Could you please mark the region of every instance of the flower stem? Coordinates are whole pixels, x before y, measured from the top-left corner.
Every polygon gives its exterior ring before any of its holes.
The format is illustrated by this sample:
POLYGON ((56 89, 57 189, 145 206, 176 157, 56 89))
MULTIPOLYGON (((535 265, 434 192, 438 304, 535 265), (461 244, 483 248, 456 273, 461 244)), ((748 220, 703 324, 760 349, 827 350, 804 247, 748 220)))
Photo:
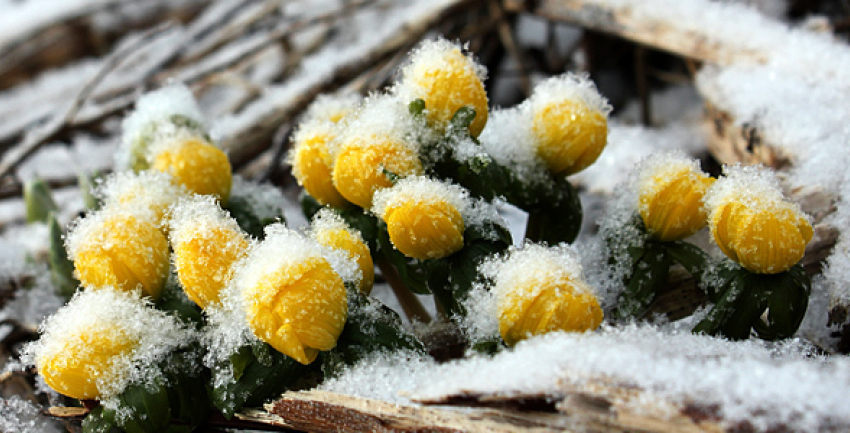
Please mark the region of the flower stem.
POLYGON ((385 259, 378 259, 376 264, 385 279, 391 287, 408 319, 412 321, 414 320, 425 323, 430 323, 432 319, 430 315, 419 300, 414 293, 409 290, 404 284, 396 269, 385 259))

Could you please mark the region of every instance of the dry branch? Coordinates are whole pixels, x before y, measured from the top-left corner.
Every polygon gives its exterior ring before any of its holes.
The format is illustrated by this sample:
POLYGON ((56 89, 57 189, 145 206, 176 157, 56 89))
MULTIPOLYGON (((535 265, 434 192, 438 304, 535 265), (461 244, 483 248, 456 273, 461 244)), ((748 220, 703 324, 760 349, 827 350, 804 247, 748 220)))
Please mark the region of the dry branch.
POLYGON ((400 405, 323 391, 288 392, 277 401, 266 405, 266 412, 250 411, 237 415, 241 419, 278 426, 317 432, 349 431, 354 432, 381 431, 392 432, 429 431, 457 432, 568 431, 718 432, 724 430, 714 421, 708 420, 707 410, 698 410, 694 407, 681 408, 648 395, 640 390, 596 381, 581 387, 564 386, 564 390, 556 395, 518 395, 509 397, 492 395, 454 395, 423 402, 429 406, 400 405), (654 407, 648 400, 658 404, 654 407))
MULTIPOLYGON (((731 44, 709 27, 691 28, 684 23, 656 20, 643 16, 636 15, 631 4, 624 3, 618 6, 612 6, 593 0, 541 0, 529 11, 550 20, 569 23, 585 28, 607 33, 645 45, 685 57, 723 65, 746 63, 763 63, 768 55, 743 45, 731 44)), ((525 10, 528 3, 522 0, 504 0, 507 9, 516 12, 525 10)))

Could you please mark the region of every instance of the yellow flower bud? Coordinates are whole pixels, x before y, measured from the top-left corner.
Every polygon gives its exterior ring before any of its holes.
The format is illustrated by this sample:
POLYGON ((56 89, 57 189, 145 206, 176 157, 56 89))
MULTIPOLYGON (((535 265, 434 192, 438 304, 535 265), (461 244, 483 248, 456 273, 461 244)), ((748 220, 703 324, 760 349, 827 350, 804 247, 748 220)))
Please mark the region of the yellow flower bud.
POLYGON ((333 183, 331 167, 333 161, 328 151, 327 142, 331 140, 330 131, 322 131, 321 125, 303 125, 294 138, 290 162, 292 166, 292 174, 308 194, 324 205, 330 205, 337 208, 344 208, 351 204, 342 196, 333 183))
POLYGON ((235 221, 223 212, 214 201, 203 196, 180 202, 175 208, 172 219, 170 236, 174 254, 174 263, 179 280, 188 298, 204 309, 211 305, 220 305, 220 292, 232 280, 234 263, 246 256, 249 245, 248 240, 235 221))
POLYGON ((494 292, 496 296, 500 333, 507 344, 512 345, 528 337, 555 331, 582 332, 595 329, 602 323, 603 313, 593 290, 581 278, 581 271, 577 256, 568 246, 548 247, 528 244, 521 249, 512 251, 509 257, 496 266, 494 292))
POLYGON ((112 369, 112 363, 118 357, 126 356, 131 352, 135 345, 118 327, 101 329, 96 335, 84 329, 62 342, 61 350, 44 357, 38 360, 37 368, 47 385, 58 393, 81 400, 98 398, 101 394, 96 383, 98 376, 108 374, 112 369))
POLYGON ((537 154, 544 161, 550 173, 560 176, 567 176, 582 171, 596 161, 607 143, 607 116, 610 108, 588 79, 573 74, 549 79, 538 85, 529 101, 532 119, 532 129, 537 154))
POLYGON ((767 170, 754 167, 728 167, 726 176, 718 180, 706 196, 706 203, 709 209, 709 225, 713 238, 724 254, 751 272, 766 274, 773 274, 787 271, 802 259, 806 246, 813 236, 813 230, 805 214, 794 204, 785 200, 777 183, 767 170))
POLYGON ((701 171, 697 162, 686 157, 673 155, 667 156, 654 155, 641 169, 638 185, 639 191, 639 212, 648 231, 655 238, 662 241, 681 240, 697 232, 707 224, 707 215, 703 205, 703 195, 715 180, 701 171))
POLYGON ((358 287, 361 293, 367 295, 371 293, 374 280, 374 265, 369 248, 363 239, 360 233, 353 230, 338 216, 330 212, 320 211, 313 220, 311 233, 316 241, 322 245, 337 250, 343 251, 352 259, 356 261, 361 272, 361 279, 358 287))
POLYGON ((471 136, 477 137, 485 127, 488 119, 488 99, 483 83, 486 73, 485 69, 470 57, 463 54, 461 47, 443 39, 424 42, 412 55, 410 64, 403 69, 399 91, 408 99, 424 99, 428 121, 439 129, 444 129, 459 108, 470 107, 476 111, 476 115, 469 128, 471 136))
POLYGON ((68 244, 69 256, 74 262, 76 276, 84 287, 95 289, 106 287, 115 287, 127 290, 135 290, 139 288, 146 295, 158 300, 162 288, 167 278, 169 267, 169 251, 168 242, 160 230, 150 222, 132 215, 106 210, 91 215, 81 220, 68 235, 68 244))
POLYGON ((311 363, 320 351, 333 349, 347 319, 347 296, 342 277, 321 254, 319 246, 292 233, 267 229, 266 238, 260 246, 251 252, 243 268, 237 273, 237 283, 244 301, 246 317, 249 327, 256 337, 304 365, 311 363))
POLYGON ((229 199, 232 183, 232 177, 231 166, 227 156, 222 150, 199 138, 189 138, 169 142, 158 146, 154 153, 152 168, 158 171, 170 174, 176 183, 184 186, 189 191, 197 194, 212 195, 218 198, 225 205, 229 199))
POLYGON ((424 171, 416 150, 401 142, 396 141, 384 136, 373 136, 371 137, 354 137, 351 141, 342 144, 336 158, 333 169, 333 182, 340 193, 349 201, 367 209, 371 207, 374 193, 378 190, 392 186, 392 182, 387 172, 402 177, 420 174, 424 171))
POLYGON ((385 221, 390 239, 394 246, 406 256, 422 260, 441 258, 452 254, 464 247, 464 239, 463 235, 465 228, 463 215, 468 206, 468 194, 458 187, 423 177, 412 177, 400 181, 393 187, 380 192, 376 196, 373 211, 385 221))
POLYGON ((67 304, 45 320, 38 340, 23 347, 22 358, 25 362, 35 364, 39 373, 50 387, 60 393, 78 399, 106 399, 119 394, 131 383, 143 384, 152 383, 160 377, 159 362, 176 348, 189 344, 195 337, 192 331, 185 327, 171 314, 152 308, 148 302, 125 292, 105 288, 97 291, 79 291, 67 304))

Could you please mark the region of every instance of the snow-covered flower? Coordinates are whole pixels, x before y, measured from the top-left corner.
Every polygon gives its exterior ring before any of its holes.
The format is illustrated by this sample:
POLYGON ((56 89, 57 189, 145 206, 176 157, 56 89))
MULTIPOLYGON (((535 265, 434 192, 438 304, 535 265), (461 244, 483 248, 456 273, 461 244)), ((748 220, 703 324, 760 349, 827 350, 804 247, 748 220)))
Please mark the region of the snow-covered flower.
POLYGON ((704 199, 709 212, 709 226, 715 242, 727 256, 752 272, 764 274, 774 274, 787 271, 802 259, 806 246, 813 236, 813 230, 808 218, 795 203, 790 202, 784 198, 777 180, 769 170, 763 167, 732 166, 725 169, 725 176, 719 179, 709 190, 704 199))
POLYGON ((219 148, 202 138, 195 136, 177 137, 157 143, 151 145, 151 153, 152 169, 171 175, 175 182, 183 186, 191 193, 215 196, 221 203, 226 204, 229 198, 232 185, 232 169, 227 155, 219 148))
POLYGON ((697 232, 707 224, 707 217, 703 204, 703 196, 715 179, 702 172, 697 161, 678 153, 653 155, 643 161, 639 169, 638 186, 639 197, 638 210, 647 229, 652 236, 661 241, 681 240, 697 232))
POLYGON ((360 292, 367 295, 371 292, 374 280, 374 264, 369 249, 360 232, 353 229, 335 213, 327 209, 322 209, 313 217, 310 234, 319 244, 333 249, 342 251, 357 263, 362 275, 359 286, 360 292))
POLYGON ((587 77, 573 74, 566 74, 548 79, 536 86, 528 104, 532 118, 532 132, 537 153, 545 163, 551 173, 561 176, 571 175, 583 170, 597 160, 607 143, 607 116, 611 109, 607 101, 599 94, 594 85, 587 77))
POLYGON ((181 186, 174 183, 169 175, 154 171, 143 171, 136 173, 131 171, 115 172, 106 178, 93 193, 101 201, 104 208, 123 208, 132 211, 135 216, 146 219, 158 226, 164 226, 164 220, 168 211, 169 207, 187 194, 186 190, 181 186))
POLYGON ((177 276, 188 298, 204 309, 210 304, 218 305, 220 301, 220 291, 232 280, 234 263, 246 256, 249 246, 249 241, 236 222, 220 208, 211 196, 196 196, 180 202, 175 206, 170 223, 170 237, 177 276))
POLYGON ((144 295, 158 299, 167 278, 169 267, 169 248, 167 239, 156 225, 121 208, 105 208, 77 221, 68 234, 66 240, 69 256, 74 263, 75 275, 84 287, 91 289, 114 287, 129 291, 140 289, 144 295))
POLYGON ((582 271, 577 253, 570 246, 563 244, 552 248, 536 244, 527 244, 520 248, 512 249, 506 257, 499 257, 484 263, 480 270, 494 280, 493 292, 496 298, 500 333, 507 344, 512 345, 531 336, 557 331, 581 332, 595 329, 602 323, 603 313, 593 289, 583 280, 582 271))
POLYGON ((158 373, 157 363, 176 348, 185 345, 194 338, 192 332, 182 326, 175 317, 155 309, 146 301, 121 291, 105 289, 78 292, 70 302, 42 324, 40 339, 25 347, 25 357, 31 358, 46 383, 57 392, 78 399, 102 399, 118 395, 131 383, 153 383, 158 373))
POLYGON ((468 193, 460 187, 424 177, 411 177, 399 181, 395 186, 376 193, 373 211, 386 222, 389 237, 394 246, 406 256, 419 259, 434 259, 448 256, 461 249, 464 244, 464 211, 470 207, 468 193))
POLYGON ((324 254, 325 249, 314 241, 289 230, 278 224, 274 224, 266 228, 266 238, 253 250, 237 271, 234 282, 245 310, 245 317, 249 328, 257 338, 302 364, 310 364, 320 352, 333 349, 346 321, 348 306, 343 274, 347 276, 351 271, 346 265, 349 260, 338 262, 324 254))
POLYGON ((485 127, 488 119, 488 98, 482 81, 486 78, 486 69, 469 56, 464 54, 460 45, 442 39, 424 41, 411 55, 410 63, 401 70, 402 77, 396 91, 407 100, 421 99, 425 101, 426 114, 429 122, 438 129, 444 129, 459 108, 470 107, 476 111, 476 115, 469 128, 470 134, 476 138, 485 127))

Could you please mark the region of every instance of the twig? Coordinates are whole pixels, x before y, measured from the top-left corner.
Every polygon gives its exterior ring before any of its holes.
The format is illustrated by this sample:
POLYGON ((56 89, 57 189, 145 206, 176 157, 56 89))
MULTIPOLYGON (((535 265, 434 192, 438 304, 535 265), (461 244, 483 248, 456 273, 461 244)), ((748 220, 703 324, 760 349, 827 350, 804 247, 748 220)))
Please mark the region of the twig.
POLYGON ((489 5, 491 10, 491 14, 498 17, 499 22, 498 27, 499 38, 504 46, 514 59, 518 68, 521 72, 520 77, 520 86, 525 96, 531 95, 531 83, 523 54, 516 41, 511 30, 510 25, 506 18, 506 12, 499 2, 495 0, 490 0, 489 5))
POLYGON ((274 137, 273 144, 272 146, 274 150, 271 160, 266 168, 256 180, 260 183, 264 182, 271 178, 275 173, 281 164, 283 158, 289 148, 289 141, 294 129, 291 125, 285 124, 279 128, 274 137))
POLYGON ((15 168, 45 143, 58 134, 62 129, 71 122, 94 90, 103 80, 112 71, 124 60, 155 36, 171 28, 172 24, 166 23, 146 31, 133 43, 112 54, 104 61, 103 65, 96 75, 80 90, 69 106, 64 112, 56 114, 45 123, 27 132, 21 143, 8 151, 0 162, 0 178, 5 177, 15 168))

